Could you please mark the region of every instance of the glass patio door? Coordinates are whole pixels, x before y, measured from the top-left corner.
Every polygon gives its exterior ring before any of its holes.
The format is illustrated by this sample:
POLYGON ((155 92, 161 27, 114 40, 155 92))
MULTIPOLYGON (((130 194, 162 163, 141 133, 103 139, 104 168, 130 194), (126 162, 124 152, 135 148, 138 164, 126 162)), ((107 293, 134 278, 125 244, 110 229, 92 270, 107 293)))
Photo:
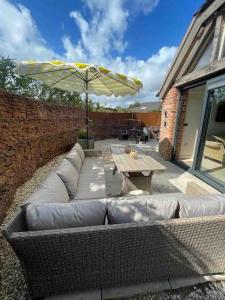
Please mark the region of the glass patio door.
POLYGON ((217 80, 219 79, 208 82, 207 97, 205 107, 205 114, 202 125, 202 132, 200 137, 198 150, 196 158, 195 171, 207 182, 212 183, 222 191, 225 191, 225 79, 217 80))

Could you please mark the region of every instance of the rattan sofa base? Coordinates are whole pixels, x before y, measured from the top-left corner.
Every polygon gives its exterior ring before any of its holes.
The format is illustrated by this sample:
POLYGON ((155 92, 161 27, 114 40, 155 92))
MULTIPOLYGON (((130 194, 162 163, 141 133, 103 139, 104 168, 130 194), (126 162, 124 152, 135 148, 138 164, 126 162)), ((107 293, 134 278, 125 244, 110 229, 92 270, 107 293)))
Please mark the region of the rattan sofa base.
POLYGON ((5 229, 4 233, 19 259, 23 268, 28 288, 30 298, 33 299, 82 290, 109 288, 148 282, 166 280, 173 278, 191 277, 206 274, 223 273, 225 268, 225 216, 202 217, 185 219, 176 219, 165 221, 158 221, 154 223, 138 223, 110 225, 78 228, 30 232, 26 230, 24 214, 21 210, 5 229))

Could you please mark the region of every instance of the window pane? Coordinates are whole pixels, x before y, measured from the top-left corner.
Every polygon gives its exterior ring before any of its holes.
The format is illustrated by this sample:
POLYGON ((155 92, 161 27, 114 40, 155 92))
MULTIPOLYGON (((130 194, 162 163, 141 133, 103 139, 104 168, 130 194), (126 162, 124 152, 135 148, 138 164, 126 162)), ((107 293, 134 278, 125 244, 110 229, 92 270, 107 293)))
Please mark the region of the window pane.
POLYGON ((213 44, 213 39, 211 39, 211 40, 203 53, 196 65, 194 69, 194 70, 198 70, 208 65, 210 62, 212 52, 213 44))

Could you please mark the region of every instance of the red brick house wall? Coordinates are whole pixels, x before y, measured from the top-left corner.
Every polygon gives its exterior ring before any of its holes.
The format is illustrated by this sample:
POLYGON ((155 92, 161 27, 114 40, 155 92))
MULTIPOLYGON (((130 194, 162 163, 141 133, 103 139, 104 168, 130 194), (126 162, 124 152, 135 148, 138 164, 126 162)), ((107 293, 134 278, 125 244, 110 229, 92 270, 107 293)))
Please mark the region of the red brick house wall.
POLYGON ((183 92, 182 95, 182 105, 180 110, 179 119, 179 126, 178 126, 176 134, 177 134, 176 151, 176 159, 179 160, 180 160, 180 156, 181 144, 183 136, 184 128, 185 119, 187 106, 188 94, 187 92, 183 92))
POLYGON ((178 107, 179 100, 180 98, 180 94, 179 90, 175 88, 171 88, 163 102, 162 109, 161 125, 160 130, 159 152, 164 159, 167 160, 171 160, 172 156, 174 139, 176 120, 176 115, 178 107))
POLYGON ((70 107, 56 106, 45 104, 41 102, 35 101, 10 94, 4 91, 0 91, 0 223, 3 218, 17 188, 33 175, 36 169, 44 164, 56 156, 61 154, 68 150, 75 143, 78 129, 84 126, 84 112, 70 107))

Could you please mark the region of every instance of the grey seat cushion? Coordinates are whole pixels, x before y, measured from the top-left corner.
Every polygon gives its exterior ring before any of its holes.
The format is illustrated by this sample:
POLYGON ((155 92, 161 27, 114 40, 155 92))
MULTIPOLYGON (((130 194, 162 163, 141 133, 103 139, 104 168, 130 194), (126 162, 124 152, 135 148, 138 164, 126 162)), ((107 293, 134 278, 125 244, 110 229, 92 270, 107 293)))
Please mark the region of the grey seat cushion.
POLYGON ((58 175, 54 172, 51 172, 45 180, 41 185, 39 189, 34 192, 27 200, 25 204, 30 203, 65 203, 69 202, 69 196, 67 192, 66 188, 64 184, 58 175))
POLYGON ((224 214, 225 212, 225 195, 221 194, 217 194, 219 195, 205 195, 193 197, 184 195, 183 198, 178 200, 179 204, 179 217, 182 218, 200 217, 205 216, 210 216, 224 214))
POLYGON ((75 199, 81 200, 82 199, 90 199, 103 198, 106 196, 105 175, 104 168, 102 160, 99 160, 95 158, 90 158, 92 159, 85 158, 84 162, 82 166, 80 174, 77 188, 77 192, 75 196, 75 199))
POLYGON ((75 167, 78 172, 80 172, 81 167, 82 165, 82 161, 80 156, 78 152, 76 151, 78 150, 73 150, 66 156, 66 160, 67 158, 74 167, 75 167))
POLYGON ((63 182, 64 183, 68 193, 70 199, 73 199, 75 196, 77 190, 77 186, 79 178, 79 173, 67 159, 64 159, 56 172, 63 182))
POLYGON ((91 174, 85 173, 87 174, 81 174, 78 184, 77 188, 77 192, 74 198, 80 200, 85 199, 89 199, 104 198, 106 195, 105 178, 103 173, 103 175, 91 174))
POLYGON ((174 218, 178 208, 178 201, 175 199, 169 199, 165 198, 157 199, 152 199, 147 196, 142 196, 135 199, 119 200, 111 200, 108 204, 107 215, 109 224, 131 223, 134 222, 153 222, 157 220, 165 220, 169 219, 174 218))
POLYGON ((72 150, 77 150, 77 151, 79 154, 83 163, 83 160, 84 162, 85 156, 84 152, 80 144, 78 143, 76 143, 74 147, 73 146, 72 150))
POLYGON ((86 201, 78 201, 70 203, 63 204, 43 203, 34 203, 27 206, 26 211, 26 222, 29 230, 33 231, 40 230, 44 230, 66 228, 71 228, 88 226, 105 225, 106 209, 107 207, 104 201, 94 200, 90 201, 86 201))
POLYGON ((82 167, 82 171, 87 171, 89 172, 99 170, 104 170, 103 159, 99 157, 86 157, 84 161, 82 167))

